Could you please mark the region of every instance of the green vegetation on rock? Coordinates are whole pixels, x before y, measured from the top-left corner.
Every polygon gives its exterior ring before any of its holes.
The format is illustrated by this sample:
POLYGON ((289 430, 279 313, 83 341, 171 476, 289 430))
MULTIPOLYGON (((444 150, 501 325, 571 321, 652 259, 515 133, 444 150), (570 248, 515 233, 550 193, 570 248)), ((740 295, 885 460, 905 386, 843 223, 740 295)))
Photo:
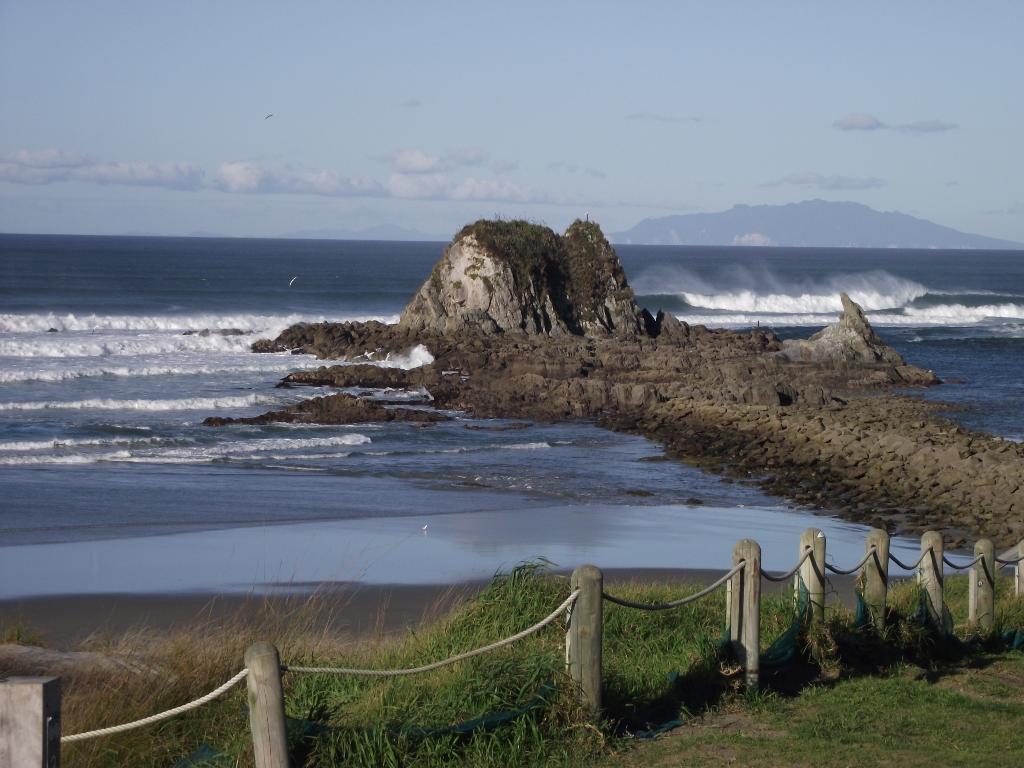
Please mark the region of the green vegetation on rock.
POLYGON ((620 261, 598 225, 593 222, 576 220, 561 237, 546 226, 522 220, 482 220, 464 226, 456 235, 453 243, 470 235, 491 255, 510 268, 523 305, 543 306, 548 299, 569 332, 580 334, 597 324, 612 331, 616 325, 605 304, 609 301, 624 305, 635 315, 634 295, 628 284, 620 261))

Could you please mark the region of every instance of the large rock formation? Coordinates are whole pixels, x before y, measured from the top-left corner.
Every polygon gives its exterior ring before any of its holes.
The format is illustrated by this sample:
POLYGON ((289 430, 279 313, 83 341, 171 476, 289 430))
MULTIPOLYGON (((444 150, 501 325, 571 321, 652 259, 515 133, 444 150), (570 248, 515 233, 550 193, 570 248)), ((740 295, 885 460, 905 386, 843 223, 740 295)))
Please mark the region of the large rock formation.
POLYGON ((860 306, 851 300, 845 292, 840 295, 843 309, 838 323, 829 326, 805 340, 786 340, 782 354, 792 361, 886 363, 899 366, 905 365, 903 358, 880 338, 867 320, 860 306))
MULTIPOLYGON (((897 532, 942 528, 954 544, 979 533, 1007 545, 1024 537, 1024 447, 955 426, 940 415, 941 404, 883 393, 886 388, 938 382, 932 373, 908 364, 874 332, 860 308, 844 294, 840 321, 808 339, 783 343, 769 330, 727 331, 688 325, 659 312, 657 319, 637 307, 617 258, 595 224, 576 222, 563 236, 527 222, 477 222, 459 233, 432 274, 407 307, 398 326, 378 323, 299 324, 253 349, 305 351, 325 358, 369 362, 425 344, 434 361, 409 370, 386 370, 351 364, 288 375, 285 386, 425 388, 435 408, 465 411, 481 417, 551 420, 590 418, 612 428, 644 434, 662 444, 672 456, 746 479, 757 477, 771 491, 897 532)), ((251 420, 346 423, 361 419, 419 419, 431 411, 395 408, 391 403, 365 407, 353 397, 320 398, 251 420)))
POLYGON ((546 227, 522 221, 480 221, 467 226, 458 233, 427 280, 404 310, 398 327, 412 331, 446 334, 469 331, 487 334, 563 335, 632 337, 646 334, 655 321, 640 311, 617 256, 596 224, 577 220, 561 237, 546 227))

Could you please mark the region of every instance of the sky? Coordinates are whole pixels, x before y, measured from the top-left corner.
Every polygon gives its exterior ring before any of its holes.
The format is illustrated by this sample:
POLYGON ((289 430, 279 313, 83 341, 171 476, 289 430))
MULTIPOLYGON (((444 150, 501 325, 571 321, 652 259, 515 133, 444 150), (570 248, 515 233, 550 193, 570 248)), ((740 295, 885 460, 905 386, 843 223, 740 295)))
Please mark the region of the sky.
POLYGON ((486 216, 524 217, 560 228, 586 213, 614 232, 649 217, 814 199, 858 201, 880 210, 897 210, 970 232, 1024 241, 1024 106, 1019 83, 1024 70, 1024 3, 1016 2, 556 2, 151 2, 0 0, 0 232, 273 236, 313 230, 356 230, 388 223, 447 238, 465 222, 486 216))

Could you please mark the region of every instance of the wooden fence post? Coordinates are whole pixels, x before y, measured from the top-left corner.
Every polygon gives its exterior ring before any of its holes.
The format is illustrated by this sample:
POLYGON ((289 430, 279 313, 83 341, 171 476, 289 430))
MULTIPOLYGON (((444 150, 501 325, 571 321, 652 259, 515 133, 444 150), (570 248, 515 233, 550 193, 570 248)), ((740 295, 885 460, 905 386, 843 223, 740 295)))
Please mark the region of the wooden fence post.
POLYGON ((15 768, 59 768, 61 756, 60 691, 60 677, 10 677, 0 679, 0 766, 15 768))
POLYGON ((971 626, 986 634, 991 632, 994 623, 995 579, 995 551, 993 542, 988 539, 981 539, 974 545, 974 556, 984 558, 972 566, 970 570, 969 601, 969 621, 971 626))
POLYGON ((250 726, 253 744, 256 768, 289 768, 289 760, 280 663, 278 651, 274 645, 264 640, 249 646, 244 657, 245 665, 248 670, 247 681, 250 726))
POLYGON ((600 717, 602 701, 603 588, 603 572, 594 565, 582 565, 575 569, 571 577, 570 587, 573 592, 578 589, 580 593, 572 607, 566 641, 566 660, 571 679, 578 687, 583 705, 594 718, 600 717))
POLYGON ((921 536, 921 550, 923 557, 919 570, 918 579, 921 588, 925 595, 926 608, 933 623, 940 631, 944 630, 943 601, 943 542, 941 533, 934 531, 928 531, 921 536))
POLYGON ((868 559, 863 568, 863 597, 875 626, 881 628, 885 626, 888 583, 888 572, 890 537, 885 530, 876 528, 870 531, 866 539, 866 548, 869 553, 874 546, 874 555, 868 559))
MULTIPOLYGON (((800 567, 799 574, 808 593, 811 609, 810 621, 812 625, 824 623, 825 595, 825 567, 826 545, 825 534, 818 528, 809 528, 802 533, 800 540, 799 556, 802 557, 806 549, 810 547, 812 554, 800 567)), ((799 581, 796 588, 799 590, 799 581)))
POLYGON ((755 690, 759 688, 760 639, 761 548, 756 541, 746 539, 737 543, 733 551, 733 567, 742 561, 745 567, 729 580, 729 629, 732 650, 744 668, 747 689, 755 690))

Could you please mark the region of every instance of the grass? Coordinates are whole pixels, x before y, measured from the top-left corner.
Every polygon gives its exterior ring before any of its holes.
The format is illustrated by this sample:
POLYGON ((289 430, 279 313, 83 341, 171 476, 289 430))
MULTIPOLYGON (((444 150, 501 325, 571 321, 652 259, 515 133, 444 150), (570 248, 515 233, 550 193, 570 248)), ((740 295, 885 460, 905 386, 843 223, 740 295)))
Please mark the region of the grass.
MULTIPOLYGON (((607 604, 605 612, 605 722, 592 726, 577 708, 564 672, 564 625, 561 621, 512 647, 423 675, 384 679, 286 674, 285 686, 294 760, 297 766, 452 766, 721 765, 734 758, 745 765, 912 765, 941 762, 957 765, 991 765, 1024 745, 1024 654, 1002 652, 995 640, 949 645, 910 622, 918 604, 915 587, 905 583, 893 588, 889 628, 881 634, 856 631, 849 612, 831 608, 825 626, 812 634, 799 661, 767 678, 767 692, 744 694, 739 669, 719 652, 725 603, 721 590, 690 607, 645 614, 607 604), (543 703, 498 727, 466 733, 443 732, 446 727, 496 711, 521 709, 543 703), (688 725, 654 742, 637 743, 630 735, 679 718, 688 725)), ((316 628, 327 624, 316 599, 225 626, 193 626, 162 638, 132 636, 91 643, 131 663, 114 669, 78 670, 64 678, 64 732, 71 733, 142 717, 203 694, 236 673, 249 642, 271 638, 291 664, 399 667, 418 665, 506 637, 543 617, 567 595, 567 581, 531 564, 496 579, 482 593, 442 620, 397 639, 342 643, 316 628)), ((65 766, 251 766, 244 684, 220 700, 162 724, 66 747, 65 766), (220 756, 186 761, 203 744, 220 756)), ((790 625, 795 611, 789 598, 765 597, 761 622, 766 646, 790 625)), ((634 584, 614 589, 630 599, 655 602, 678 597, 691 587, 634 584)), ((1013 599, 1008 583, 999 583, 998 627, 1024 627, 1024 601, 1013 599)), ((966 578, 947 579, 947 601, 954 617, 966 616, 966 578)), ((43 671, 0 669, 0 674, 43 671)))

